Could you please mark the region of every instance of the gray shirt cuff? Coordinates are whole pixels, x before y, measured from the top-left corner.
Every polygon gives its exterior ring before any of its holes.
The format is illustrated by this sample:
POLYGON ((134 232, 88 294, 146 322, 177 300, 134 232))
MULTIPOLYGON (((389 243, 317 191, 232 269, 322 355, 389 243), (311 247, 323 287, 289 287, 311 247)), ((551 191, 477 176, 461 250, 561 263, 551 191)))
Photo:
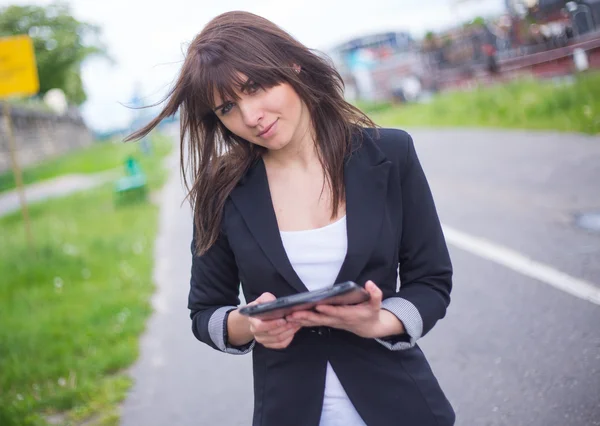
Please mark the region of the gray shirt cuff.
POLYGON ((406 339, 396 338, 392 336, 382 339, 374 339, 390 350, 404 350, 413 347, 418 339, 422 336, 423 328, 423 323, 421 315, 415 306, 409 301, 400 297, 392 297, 382 301, 382 309, 385 309, 394 314, 402 323, 407 334, 410 339, 407 342, 406 339))
POLYGON ((226 314, 231 311, 238 308, 234 306, 224 306, 215 311, 210 318, 208 326, 210 336, 214 344, 222 351, 231 354, 235 354, 239 355, 248 353, 252 350, 255 344, 254 340, 245 345, 237 347, 229 345, 226 340, 226 329, 227 325, 225 322, 226 314))

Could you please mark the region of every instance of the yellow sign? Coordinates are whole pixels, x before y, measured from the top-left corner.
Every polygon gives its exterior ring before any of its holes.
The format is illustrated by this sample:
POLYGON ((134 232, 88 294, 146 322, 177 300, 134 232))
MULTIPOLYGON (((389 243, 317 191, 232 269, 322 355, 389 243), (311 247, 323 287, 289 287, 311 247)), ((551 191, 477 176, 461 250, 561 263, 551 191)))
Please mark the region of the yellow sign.
POLYGON ((7 97, 13 95, 34 95, 38 93, 39 89, 39 83, 33 45, 31 38, 23 35, 19 36, 4 37, 0 38, 0 98, 7 97))

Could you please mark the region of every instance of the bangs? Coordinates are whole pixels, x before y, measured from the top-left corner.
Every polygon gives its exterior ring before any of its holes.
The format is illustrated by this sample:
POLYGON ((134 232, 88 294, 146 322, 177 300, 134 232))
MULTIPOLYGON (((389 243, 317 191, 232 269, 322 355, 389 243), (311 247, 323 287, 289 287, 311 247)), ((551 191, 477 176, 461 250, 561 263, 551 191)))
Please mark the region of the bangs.
POLYGON ((271 88, 285 81, 285 76, 279 67, 267 67, 240 61, 230 60, 233 58, 222 57, 205 64, 199 71, 198 80, 194 86, 198 87, 199 100, 202 105, 202 110, 203 114, 213 111, 217 104, 216 93, 222 102, 232 101, 234 102, 239 100, 239 93, 242 93, 250 82, 258 84, 263 88, 271 88))

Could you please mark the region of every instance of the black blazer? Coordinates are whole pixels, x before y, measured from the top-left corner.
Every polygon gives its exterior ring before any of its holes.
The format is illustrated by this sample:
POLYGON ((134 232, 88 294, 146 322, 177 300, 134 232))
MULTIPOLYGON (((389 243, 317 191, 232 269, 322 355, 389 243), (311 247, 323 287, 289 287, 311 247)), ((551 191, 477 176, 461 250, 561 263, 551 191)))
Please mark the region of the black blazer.
MULTIPOLYGON (((348 250, 336 282, 351 280, 363 285, 370 278, 381 288, 384 298, 400 297, 412 302, 422 316, 424 336, 444 314, 450 300, 452 266, 430 190, 416 154, 411 137, 404 130, 380 129, 378 139, 372 129, 364 129, 362 138, 353 138, 353 150, 344 167, 346 199, 348 250), (397 291, 398 264, 400 268, 401 288, 397 291)), ((355 408, 368 426, 446 426, 454 424, 454 413, 417 344, 406 350, 391 351, 373 339, 366 339, 345 331, 323 328, 316 330, 304 328, 299 331, 290 345, 282 350, 273 350, 256 343, 253 350, 254 402, 253 426, 318 426, 322 406, 327 360, 331 364, 355 408)), ((202 256, 193 256, 189 302, 194 334, 200 340, 218 350, 209 333, 209 319, 218 308, 239 305, 238 291, 240 281, 248 303, 267 291, 279 297, 307 290, 290 264, 281 240, 268 186, 264 162, 258 161, 234 189, 225 205, 220 236, 214 245, 202 256)))

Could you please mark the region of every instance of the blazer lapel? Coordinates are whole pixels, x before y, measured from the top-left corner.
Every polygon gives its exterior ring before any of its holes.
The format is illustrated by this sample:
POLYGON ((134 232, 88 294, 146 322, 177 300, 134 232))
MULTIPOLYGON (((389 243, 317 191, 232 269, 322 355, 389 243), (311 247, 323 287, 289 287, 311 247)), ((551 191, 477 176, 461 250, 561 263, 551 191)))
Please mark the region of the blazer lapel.
POLYGON ((253 236, 269 260, 286 281, 298 292, 304 292, 308 290, 297 275, 288 258, 280 235, 269 189, 264 162, 260 158, 258 161, 243 179, 241 183, 231 192, 231 198, 242 216, 253 236))
POLYGON ((364 139, 360 148, 353 153, 345 165, 344 172, 346 199, 347 231, 348 243, 347 253, 335 283, 351 280, 356 280, 368 260, 380 234, 384 213, 389 171, 391 164, 367 134, 364 134, 364 139))

